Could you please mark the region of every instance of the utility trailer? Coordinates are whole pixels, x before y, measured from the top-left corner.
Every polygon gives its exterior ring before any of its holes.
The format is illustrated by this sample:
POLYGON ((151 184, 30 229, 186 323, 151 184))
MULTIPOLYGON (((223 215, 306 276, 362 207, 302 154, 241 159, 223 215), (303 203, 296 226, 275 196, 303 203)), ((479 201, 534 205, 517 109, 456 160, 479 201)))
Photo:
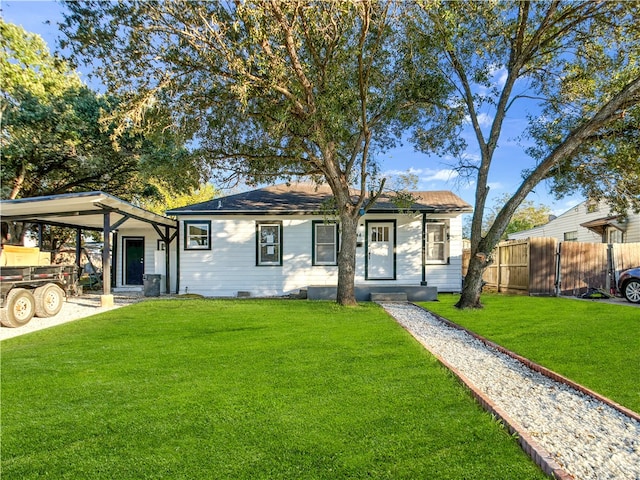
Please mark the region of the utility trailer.
POLYGON ((66 297, 79 294, 78 279, 78 269, 76 265, 50 265, 46 253, 40 252, 38 248, 4 245, 2 253, 2 257, 0 261, 0 323, 7 327, 19 327, 28 323, 34 316, 45 318, 54 316, 60 312, 66 297))

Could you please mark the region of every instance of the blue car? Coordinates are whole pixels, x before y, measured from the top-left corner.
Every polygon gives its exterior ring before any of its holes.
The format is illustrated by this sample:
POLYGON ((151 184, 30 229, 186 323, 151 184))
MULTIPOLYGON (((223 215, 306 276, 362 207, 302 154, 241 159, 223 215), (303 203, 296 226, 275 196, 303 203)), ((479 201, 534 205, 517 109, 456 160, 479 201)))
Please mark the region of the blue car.
POLYGON ((621 274, 618 283, 618 290, 630 303, 640 303, 640 266, 623 271, 621 274))

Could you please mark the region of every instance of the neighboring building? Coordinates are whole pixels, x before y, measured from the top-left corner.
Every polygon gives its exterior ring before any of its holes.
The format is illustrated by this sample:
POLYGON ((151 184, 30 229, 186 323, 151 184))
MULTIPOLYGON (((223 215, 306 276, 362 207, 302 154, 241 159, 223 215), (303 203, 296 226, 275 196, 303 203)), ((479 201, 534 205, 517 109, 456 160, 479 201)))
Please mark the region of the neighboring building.
MULTIPOLYGON (((340 227, 338 219, 325 212, 332 194, 327 186, 298 183, 272 186, 168 211, 167 215, 176 216, 179 222, 178 245, 178 291, 213 296, 277 296, 297 293, 311 286, 333 287, 337 285, 340 242, 340 227)), ((449 191, 429 192, 412 192, 417 202, 409 208, 411 213, 403 212, 387 197, 383 197, 360 219, 356 257, 356 285, 397 286, 435 286, 439 292, 461 291, 462 234, 461 214, 472 212, 471 206, 449 191)))
POLYGON ((570 241, 600 243, 627 243, 640 242, 640 214, 631 212, 626 216, 611 213, 608 205, 604 202, 584 201, 544 225, 532 229, 514 233, 509 235, 510 240, 524 239, 538 237, 550 237, 555 238, 559 241, 570 241))

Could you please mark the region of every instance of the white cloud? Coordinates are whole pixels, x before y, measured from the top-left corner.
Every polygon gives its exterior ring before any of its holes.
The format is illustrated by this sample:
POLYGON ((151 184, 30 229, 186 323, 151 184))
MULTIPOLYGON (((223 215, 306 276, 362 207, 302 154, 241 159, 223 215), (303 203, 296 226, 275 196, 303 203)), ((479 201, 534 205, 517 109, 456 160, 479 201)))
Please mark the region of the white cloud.
POLYGON ((491 126, 492 123, 494 119, 489 115, 484 113, 480 113, 478 116, 478 121, 481 127, 486 127, 491 126))
POLYGON ((441 181, 446 182, 457 178, 459 175, 457 171, 452 169, 423 169, 410 167, 409 169, 401 171, 402 170, 388 170, 383 172, 383 176, 388 177, 398 176, 409 173, 418 177, 420 182, 426 182, 441 181))
POLYGON ((434 171, 427 173, 421 177, 421 180, 426 181, 449 181, 458 177, 460 175, 457 171, 450 169, 442 169, 440 170, 434 171))
MULTIPOLYGON (((479 113, 477 116, 478 124, 479 122, 480 127, 489 127, 491 126, 494 119, 491 115, 484 113, 479 113)), ((469 125, 471 125, 471 120, 470 116, 466 115, 465 118, 465 122, 469 125)))
POLYGON ((492 72, 493 77, 497 86, 500 88, 504 87, 505 84, 508 76, 508 73, 506 68, 502 67, 492 72))

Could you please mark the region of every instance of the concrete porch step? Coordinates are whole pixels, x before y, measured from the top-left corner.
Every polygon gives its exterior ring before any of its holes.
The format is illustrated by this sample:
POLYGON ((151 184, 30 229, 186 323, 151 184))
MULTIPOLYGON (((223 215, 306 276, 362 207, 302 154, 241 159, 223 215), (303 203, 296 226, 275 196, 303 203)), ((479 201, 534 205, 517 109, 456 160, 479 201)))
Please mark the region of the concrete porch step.
POLYGON ((407 302, 408 300, 406 292, 391 292, 375 293, 371 292, 371 302, 407 302))

